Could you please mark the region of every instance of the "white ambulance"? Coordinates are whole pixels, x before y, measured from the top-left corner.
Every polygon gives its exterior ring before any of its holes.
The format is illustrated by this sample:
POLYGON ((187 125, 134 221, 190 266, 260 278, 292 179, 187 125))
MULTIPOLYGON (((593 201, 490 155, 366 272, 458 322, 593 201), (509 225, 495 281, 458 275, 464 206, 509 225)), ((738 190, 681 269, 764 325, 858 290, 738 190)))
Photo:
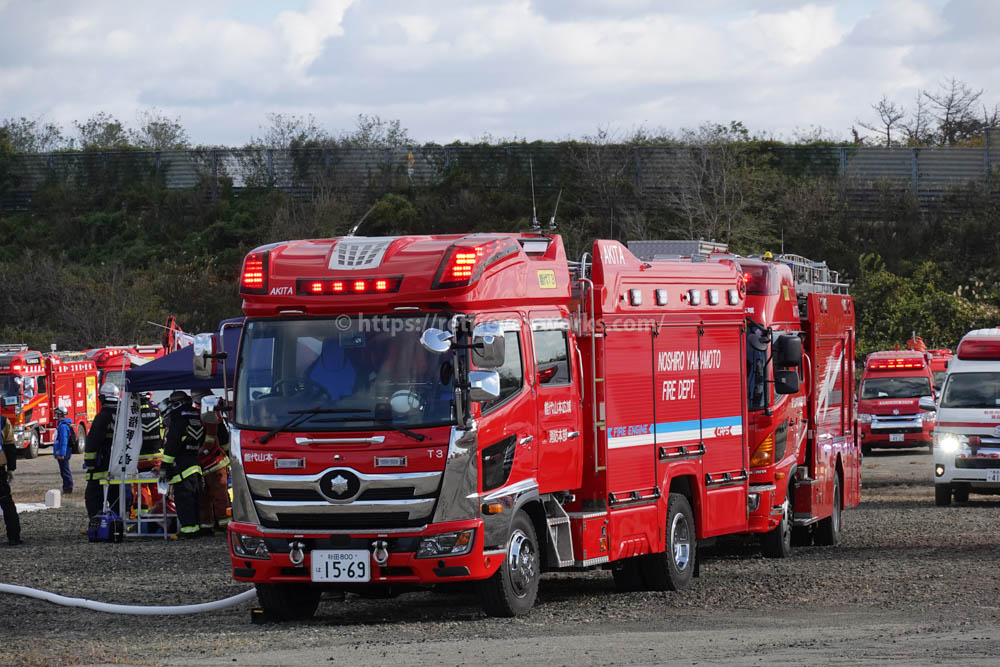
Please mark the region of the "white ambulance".
MULTIPOLYGON (((937 406, 937 418, 934 435, 934 474, 936 506, 948 506, 953 498, 958 502, 967 502, 970 491, 980 493, 1000 493, 1000 328, 972 330, 962 338, 955 357, 950 361, 937 406)), ((921 406, 931 410, 934 406, 931 399, 921 399, 921 406)))

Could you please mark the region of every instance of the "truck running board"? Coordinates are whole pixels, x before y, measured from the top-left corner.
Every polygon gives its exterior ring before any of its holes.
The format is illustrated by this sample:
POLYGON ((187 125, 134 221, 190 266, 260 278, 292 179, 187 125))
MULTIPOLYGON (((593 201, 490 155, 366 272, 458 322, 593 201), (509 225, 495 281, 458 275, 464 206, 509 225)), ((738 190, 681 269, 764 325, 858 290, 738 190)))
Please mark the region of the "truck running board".
POLYGON ((572 537, 570 518, 561 504, 551 496, 544 496, 543 503, 546 514, 546 521, 549 537, 546 544, 548 562, 555 564, 559 567, 568 567, 574 565, 572 537))

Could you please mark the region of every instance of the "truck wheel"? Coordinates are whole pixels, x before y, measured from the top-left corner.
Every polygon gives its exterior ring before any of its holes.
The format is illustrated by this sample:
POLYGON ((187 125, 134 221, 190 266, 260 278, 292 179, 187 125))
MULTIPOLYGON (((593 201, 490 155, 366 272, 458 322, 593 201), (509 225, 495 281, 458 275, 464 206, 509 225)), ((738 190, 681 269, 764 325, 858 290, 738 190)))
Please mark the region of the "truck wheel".
POLYGON ((862 454, 865 456, 871 455, 873 450, 872 446, 867 444, 863 444, 862 447, 862 454))
POLYGON ((36 430, 32 429, 29 433, 29 445, 23 450, 27 459, 34 459, 38 456, 40 444, 40 436, 36 430))
POLYGON ((78 440, 76 449, 75 454, 84 454, 85 452, 86 428, 84 424, 79 424, 77 431, 77 440, 78 440))
POLYGON ((694 575, 697 545, 696 531, 690 503, 686 497, 677 493, 670 493, 668 500, 667 511, 665 552, 644 556, 642 564, 642 575, 648 589, 658 591, 674 591, 686 588, 691 582, 694 575))
POLYGON ((811 546, 813 539, 812 530, 812 526, 793 526, 791 537, 793 547, 802 547, 811 546))
POLYGON ((955 502, 964 503, 968 502, 970 490, 966 485, 961 487, 955 487, 953 491, 953 497, 955 502))
POLYGON ((952 488, 950 484, 935 484, 935 505, 939 507, 949 506, 951 504, 952 496, 952 488))
POLYGON ((791 555, 792 539, 792 508, 789 498, 792 497, 793 489, 790 484, 782 507, 783 513, 781 521, 774 529, 760 536, 761 549, 765 557, 774 558, 785 558, 791 555))
POLYGON ((513 520, 505 558, 499 569, 493 576, 479 584, 479 589, 482 606, 487 615, 497 617, 511 617, 527 613, 533 607, 538 591, 540 572, 540 561, 535 532, 529 517, 522 511, 518 511, 513 520))
POLYGON ((305 620, 313 617, 320 601, 321 591, 312 587, 308 584, 280 583, 276 584, 259 583, 255 585, 258 599, 266 614, 276 620, 305 620))
POLYGON ((815 528, 814 535, 814 544, 821 546, 836 546, 840 543, 841 520, 841 490, 840 486, 839 475, 835 474, 834 477, 833 500, 833 508, 831 516, 818 522, 815 528))
POLYGON ((637 557, 622 559, 621 566, 612 570, 612 574, 617 592, 633 592, 645 590, 646 586, 642 574, 642 561, 637 557))

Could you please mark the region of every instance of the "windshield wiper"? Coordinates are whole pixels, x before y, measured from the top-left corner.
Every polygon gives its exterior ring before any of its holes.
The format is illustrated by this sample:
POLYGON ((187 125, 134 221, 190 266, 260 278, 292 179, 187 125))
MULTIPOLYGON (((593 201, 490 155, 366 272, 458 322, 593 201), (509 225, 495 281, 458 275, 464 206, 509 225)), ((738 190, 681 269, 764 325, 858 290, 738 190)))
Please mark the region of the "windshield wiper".
POLYGON ((420 442, 424 441, 427 437, 426 435, 412 431, 387 420, 376 418, 372 415, 356 415, 349 417, 341 417, 318 420, 316 420, 323 423, 340 422, 346 422, 363 420, 367 420, 384 427, 399 432, 420 442))
POLYGON ((300 409, 287 411, 294 416, 268 433, 260 439, 261 444, 265 444, 270 439, 279 432, 290 428, 304 421, 309 417, 321 414, 328 414, 344 412, 345 410, 338 409, 318 408, 313 408, 309 409, 300 409))

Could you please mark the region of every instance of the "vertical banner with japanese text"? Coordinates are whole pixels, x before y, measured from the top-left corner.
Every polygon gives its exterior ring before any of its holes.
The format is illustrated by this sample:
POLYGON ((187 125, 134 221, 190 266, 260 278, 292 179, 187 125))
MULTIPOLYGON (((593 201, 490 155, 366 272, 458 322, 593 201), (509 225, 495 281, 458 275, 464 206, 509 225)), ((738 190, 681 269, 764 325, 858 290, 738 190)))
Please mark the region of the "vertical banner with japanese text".
POLYGON ((141 411, 139 394, 124 392, 115 423, 114 436, 108 473, 110 479, 120 479, 136 474, 139 456, 142 444, 141 411))

